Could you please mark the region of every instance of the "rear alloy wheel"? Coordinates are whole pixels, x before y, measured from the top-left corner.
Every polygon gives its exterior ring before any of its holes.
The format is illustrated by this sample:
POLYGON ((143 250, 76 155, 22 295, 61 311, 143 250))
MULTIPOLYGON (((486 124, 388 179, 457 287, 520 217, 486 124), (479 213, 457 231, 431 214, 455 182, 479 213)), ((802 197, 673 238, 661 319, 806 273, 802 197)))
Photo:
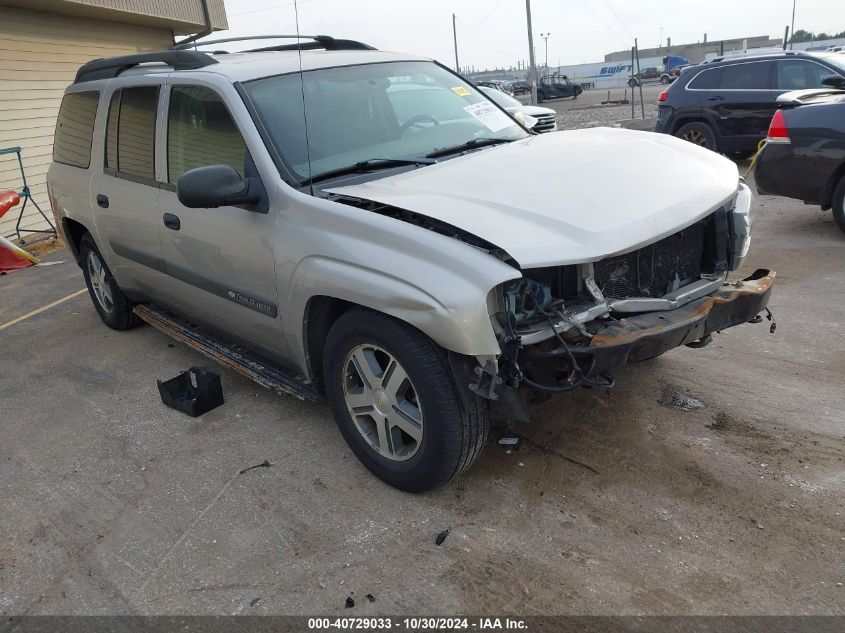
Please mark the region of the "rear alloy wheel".
POLYGON ((445 484, 468 469, 479 455, 486 440, 489 425, 486 403, 468 390, 459 391, 444 351, 419 331, 389 316, 363 309, 353 309, 341 316, 332 327, 327 337, 324 358, 324 378, 326 393, 338 426, 348 445, 363 464, 375 475, 390 485, 407 492, 424 492, 445 484))
POLYGON ((113 329, 120 330, 128 329, 139 324, 141 320, 134 314, 132 304, 121 291, 108 268, 90 233, 86 233, 80 241, 79 254, 85 280, 94 306, 104 323, 113 329))
POLYGON ((832 211, 834 219, 837 225, 842 232, 845 232, 845 176, 840 181, 834 192, 832 203, 832 211))
POLYGON ((694 144, 712 151, 717 151, 717 145, 715 135, 712 129, 708 124, 700 122, 694 122, 682 125, 674 135, 694 144))

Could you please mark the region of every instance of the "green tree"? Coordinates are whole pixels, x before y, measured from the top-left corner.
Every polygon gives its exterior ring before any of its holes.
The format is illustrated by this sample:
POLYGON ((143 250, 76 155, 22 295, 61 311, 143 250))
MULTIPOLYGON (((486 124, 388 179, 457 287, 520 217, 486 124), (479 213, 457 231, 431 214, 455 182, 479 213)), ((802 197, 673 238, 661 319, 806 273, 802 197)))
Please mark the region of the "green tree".
POLYGON ((795 43, 808 42, 831 39, 845 38, 845 31, 833 34, 829 34, 825 32, 816 33, 805 31, 807 30, 799 29, 795 31, 790 39, 790 42, 795 43))

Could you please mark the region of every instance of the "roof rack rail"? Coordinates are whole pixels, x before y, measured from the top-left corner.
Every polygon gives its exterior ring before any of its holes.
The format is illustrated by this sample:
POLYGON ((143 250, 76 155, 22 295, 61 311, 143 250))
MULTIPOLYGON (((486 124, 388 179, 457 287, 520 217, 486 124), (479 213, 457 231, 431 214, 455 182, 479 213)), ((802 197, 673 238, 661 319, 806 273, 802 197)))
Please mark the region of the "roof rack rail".
POLYGON ((100 79, 108 79, 116 77, 126 70, 143 63, 155 62, 162 63, 171 67, 175 70, 188 70, 197 69, 219 62, 208 54, 198 51, 180 50, 168 50, 156 52, 144 53, 107 58, 96 59, 85 64, 77 71, 75 83, 100 79))
POLYGON ((261 35, 255 36, 235 37, 211 40, 206 42, 198 41, 174 45, 170 50, 183 50, 200 46, 208 46, 226 43, 256 40, 280 39, 313 40, 310 42, 302 42, 263 47, 249 50, 243 52, 279 51, 286 50, 312 50, 316 49, 333 50, 377 50, 373 47, 359 41, 344 39, 338 39, 325 35, 261 35))

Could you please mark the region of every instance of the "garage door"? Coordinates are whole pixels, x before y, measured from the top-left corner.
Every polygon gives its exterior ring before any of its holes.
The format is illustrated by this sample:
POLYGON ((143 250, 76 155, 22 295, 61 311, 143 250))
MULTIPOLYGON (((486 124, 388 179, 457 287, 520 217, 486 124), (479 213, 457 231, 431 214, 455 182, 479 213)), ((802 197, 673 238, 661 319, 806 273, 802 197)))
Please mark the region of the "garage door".
MULTIPOLYGON (((162 50, 172 43, 172 35, 168 30, 128 25, 112 22, 68 17, 56 14, 0 7, 0 147, 19 146, 23 148, 23 161, 29 183, 35 199, 50 217, 51 211, 46 191, 45 176, 51 161, 55 121, 64 89, 72 81, 79 66, 93 58, 113 56, 143 50, 162 50)), ((0 156, 0 191, 20 189, 21 183, 15 155, 0 156)), ((35 209, 28 206, 22 222, 22 232, 46 226, 35 209)), ((7 236, 13 233, 18 211, 13 208, 0 221, 0 235, 7 236)))

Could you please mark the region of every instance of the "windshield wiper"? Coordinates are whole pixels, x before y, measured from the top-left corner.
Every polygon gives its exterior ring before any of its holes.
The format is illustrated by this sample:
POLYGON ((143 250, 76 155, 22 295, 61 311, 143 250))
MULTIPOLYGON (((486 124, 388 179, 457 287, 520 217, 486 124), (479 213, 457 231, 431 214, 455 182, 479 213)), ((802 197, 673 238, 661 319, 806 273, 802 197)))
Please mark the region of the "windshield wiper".
POLYGON ((349 166, 339 168, 320 173, 305 181, 305 185, 343 175, 359 173, 365 173, 399 166, 410 165, 415 165, 420 166, 433 164, 437 162, 433 157, 428 156, 416 158, 373 158, 361 161, 349 166))
POLYGON ((462 144, 450 147, 438 149, 426 155, 427 158, 436 158, 463 151, 474 148, 511 142, 514 139, 494 138, 474 138, 462 144))

